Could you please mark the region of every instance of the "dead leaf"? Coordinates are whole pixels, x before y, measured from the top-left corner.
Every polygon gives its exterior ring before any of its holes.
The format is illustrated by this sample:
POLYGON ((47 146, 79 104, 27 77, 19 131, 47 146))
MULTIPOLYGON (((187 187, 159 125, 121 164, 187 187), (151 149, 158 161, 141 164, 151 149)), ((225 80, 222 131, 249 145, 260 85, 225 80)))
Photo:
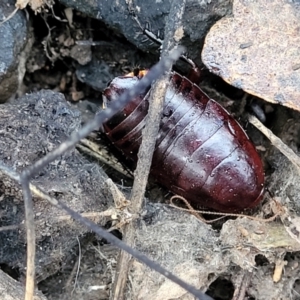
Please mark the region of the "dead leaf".
MULTIPOLYGON (((287 252, 300 251, 300 243, 289 235, 289 234, 286 230, 286 226, 279 222, 262 222, 245 218, 239 218, 235 220, 230 220, 225 223, 222 228, 220 237, 224 248, 230 249, 229 254, 231 256, 231 260, 237 265, 244 269, 251 271, 256 266, 255 258, 257 254, 263 254, 270 262, 274 262, 283 253, 287 252)), ((280 276, 276 274, 277 278, 280 276)))
POLYGON ((288 262, 284 260, 278 259, 275 263, 275 267, 273 275, 273 280, 275 283, 279 282, 282 276, 283 269, 287 264, 288 262))
POLYGON ((17 0, 16 4, 14 5, 19 9, 24 9, 28 4, 30 0, 17 0))
POLYGON ((53 3, 53 0, 17 0, 17 1, 15 5, 18 9, 22 9, 26 8, 27 5, 31 6, 32 10, 35 12, 39 12, 42 7, 46 6, 46 5, 50 7, 53 3))

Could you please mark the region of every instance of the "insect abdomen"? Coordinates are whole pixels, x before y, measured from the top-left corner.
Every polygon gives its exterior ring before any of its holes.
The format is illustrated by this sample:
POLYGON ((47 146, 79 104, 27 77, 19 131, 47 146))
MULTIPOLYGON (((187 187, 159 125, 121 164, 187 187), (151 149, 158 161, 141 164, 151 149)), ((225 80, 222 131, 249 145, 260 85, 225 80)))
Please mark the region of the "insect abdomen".
MULTIPOLYGON (((183 196, 195 206, 203 206, 225 212, 232 212, 255 206, 260 200, 263 192, 264 174, 261 160, 254 146, 240 126, 225 109, 201 91, 199 87, 177 73, 173 73, 171 81, 167 91, 162 118, 151 169, 151 173, 157 181, 174 193, 183 196)), ((135 99, 131 105, 117 114, 104 125, 104 129, 112 142, 128 157, 136 162, 138 149, 141 142, 141 132, 144 125, 148 109, 149 92, 135 99)), ((122 82, 119 77, 117 83, 112 82, 111 86, 103 93, 109 100, 111 91, 118 93, 124 90, 124 86, 130 86, 130 78, 123 77, 125 85, 121 87, 122 82)))

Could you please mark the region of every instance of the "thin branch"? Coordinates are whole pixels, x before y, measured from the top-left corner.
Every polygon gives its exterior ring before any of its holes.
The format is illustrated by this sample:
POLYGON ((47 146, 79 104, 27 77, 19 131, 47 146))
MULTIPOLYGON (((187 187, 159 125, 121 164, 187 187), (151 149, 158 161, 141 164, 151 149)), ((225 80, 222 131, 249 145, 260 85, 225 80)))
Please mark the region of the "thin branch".
MULTIPOLYGON (((123 250, 127 252, 132 256, 139 260, 154 270, 165 276, 169 279, 173 281, 196 297, 201 300, 213 300, 212 298, 206 295, 192 286, 186 283, 165 269, 155 262, 150 259, 140 252, 134 249, 105 230, 99 227, 94 223, 68 207, 56 199, 52 198, 42 190, 34 185, 30 184, 30 188, 37 196, 41 197, 46 200, 53 205, 67 212, 72 218, 85 225, 91 230, 95 232, 98 235, 106 239, 110 243, 123 250)), ((10 169, 6 166, 0 163, 0 170, 11 178, 17 180, 15 181, 20 182, 20 178, 16 172, 10 169)), ((26 194, 23 190, 24 197, 32 197, 27 184, 25 187, 26 194)))
POLYGON ((23 171, 20 177, 21 186, 22 185, 25 209, 27 244, 27 270, 26 293, 25 300, 32 300, 34 293, 35 261, 35 230, 33 208, 32 197, 29 184, 31 177, 47 165, 72 148, 83 138, 87 136, 91 132, 99 128, 105 120, 111 118, 114 114, 120 110, 132 99, 143 92, 151 85, 153 81, 160 77, 164 72, 171 68, 174 61, 178 59, 182 52, 183 48, 179 48, 172 51, 169 56, 163 59, 153 67, 141 81, 133 88, 122 94, 118 99, 118 101, 113 101, 110 107, 100 113, 90 122, 83 127, 80 131, 73 133, 69 139, 68 139, 57 148, 41 159, 23 171))
POLYGON ((172 51, 169 56, 163 59, 153 67, 149 71, 143 79, 139 81, 139 83, 131 89, 126 91, 119 97, 117 101, 112 101, 110 107, 102 111, 91 121, 81 128, 78 132, 74 132, 69 139, 68 139, 57 148, 32 165, 25 169, 22 174, 23 178, 27 177, 29 179, 35 174, 64 153, 69 150, 73 148, 80 140, 84 138, 90 133, 94 130, 98 130, 104 121, 112 117, 115 113, 119 111, 129 102, 134 98, 145 91, 152 83, 152 82, 158 78, 168 70, 172 65, 175 60, 177 60, 183 51, 183 47, 179 47, 172 51))
POLYGON ((32 196, 29 187, 29 181, 23 178, 22 177, 21 182, 23 192, 25 209, 25 220, 27 240, 27 262, 26 279, 26 283, 25 300, 32 300, 34 295, 35 279, 35 231, 34 218, 33 207, 32 196))
POLYGON ((159 273, 163 275, 167 278, 173 281, 196 297, 196 299, 203 300, 213 300, 212 298, 206 295, 194 287, 179 278, 154 261, 150 259, 139 251, 134 249, 105 230, 99 227, 91 221, 83 217, 78 213, 74 211, 62 203, 58 202, 60 208, 64 210, 69 214, 76 220, 85 225, 90 229, 100 236, 106 239, 108 242, 113 244, 119 248, 125 251, 134 257, 159 273))
POLYGON ((29 300, 33 299, 34 289, 35 265, 35 231, 33 210, 32 197, 29 187, 29 181, 32 176, 67 151, 74 147, 81 139, 85 137, 94 130, 98 129, 105 120, 108 119, 121 109, 133 98, 144 91, 152 82, 154 80, 170 68, 174 60, 178 59, 181 53, 180 48, 172 52, 169 57, 161 61, 153 67, 145 77, 132 89, 121 95, 118 101, 113 101, 111 106, 99 114, 90 122, 83 127, 80 131, 73 133, 69 139, 63 143, 57 148, 31 166, 24 170, 21 175, 21 181, 23 192, 25 209, 26 221, 27 249, 27 271, 26 292, 26 296, 25 300, 29 300))
MULTIPOLYGON (((138 160, 137 167, 134 173, 134 181, 131 196, 131 213, 135 215, 141 211, 143 203, 144 195, 147 183, 158 133, 165 96, 169 81, 169 74, 166 74, 164 78, 156 82, 152 88, 149 101, 150 104, 145 127, 142 133, 142 142, 138 154, 138 160)), ((163 43, 162 57, 167 57, 169 50, 178 46, 179 39, 176 38, 176 30, 181 27, 181 21, 185 6, 186 0, 179 2, 173 2, 171 8, 165 28, 165 39, 163 43)), ((125 291, 131 257, 128 253, 122 251, 119 256, 115 276, 112 298, 118 300, 125 299, 125 291)), ((123 239, 129 246, 133 246, 135 237, 135 222, 131 222, 123 228, 123 239)), ((171 66, 168 67, 168 73, 171 71, 171 66)))
MULTIPOLYGON (((213 300, 194 287, 186 283, 150 259, 140 252, 134 249, 105 230, 97 226, 97 225, 71 209, 64 204, 46 194, 37 187, 29 183, 30 177, 49 163, 74 146, 78 139, 89 133, 88 130, 93 130, 98 123, 109 117, 112 112, 101 116, 97 116, 95 120, 91 122, 89 126, 85 126, 81 131, 71 137, 68 141, 24 171, 21 176, 0 163, 0 169, 11 178, 22 184, 25 207, 26 222, 27 242, 27 271, 26 294, 25 299, 29 300, 33 299, 34 289, 34 280, 35 272, 34 268, 35 256, 35 240, 34 223, 33 206, 31 190, 37 195, 40 195, 52 204, 67 212, 73 218, 86 226, 97 234, 104 238, 109 242, 124 250, 137 259, 179 285, 199 299, 206 300, 213 300)), ((132 97, 141 92, 141 87, 145 87, 153 79, 157 78, 154 76, 159 76, 169 68, 172 61, 180 56, 180 50, 172 53, 173 55, 171 59, 163 59, 149 74, 148 79, 132 92, 123 97, 123 104, 114 106, 114 109, 120 109, 127 99, 132 97)))
POLYGON ((75 280, 72 292, 71 291, 71 296, 75 290, 77 283, 80 269, 81 261, 81 255, 82 257, 81 250, 81 246, 78 236, 77 237, 78 245, 79 249, 78 258, 77 264, 78 264, 75 280))
POLYGON ((142 204, 150 170, 154 150, 158 133, 165 96, 169 82, 169 73, 166 76, 157 82, 156 82, 150 95, 149 106, 149 110, 146 121, 146 124, 142 134, 143 136, 142 142, 138 154, 138 162, 137 167, 134 173, 134 181, 131 196, 131 206, 133 214, 138 214, 142 208, 142 204))

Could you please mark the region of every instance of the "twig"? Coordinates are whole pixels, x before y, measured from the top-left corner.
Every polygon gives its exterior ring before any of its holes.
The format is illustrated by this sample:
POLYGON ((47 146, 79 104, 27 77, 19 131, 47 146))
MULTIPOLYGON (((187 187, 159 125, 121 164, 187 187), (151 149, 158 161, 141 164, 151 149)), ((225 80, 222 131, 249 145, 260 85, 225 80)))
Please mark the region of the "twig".
POLYGON ((79 274, 80 267, 81 263, 81 255, 82 257, 81 251, 81 247, 80 242, 78 237, 77 235, 78 247, 79 245, 78 261, 78 265, 76 275, 73 289, 71 293, 71 295, 72 295, 76 287, 77 282, 79 274))
POLYGON ((20 225, 10 225, 8 226, 4 226, 0 227, 0 232, 11 230, 15 230, 20 228, 22 226, 20 225))
POLYGON ((250 115, 249 118, 249 122, 252 124, 264 134, 270 141, 273 146, 274 146, 292 162, 298 169, 300 172, 300 159, 298 155, 290 148, 284 143, 283 144, 282 140, 272 133, 272 131, 267 128, 255 117, 250 115))
POLYGON ((132 213, 136 214, 139 213, 142 207, 142 204, 152 161, 153 153, 155 148, 156 140, 158 134, 159 126, 161 118, 161 114, 163 107, 165 95, 168 86, 169 80, 169 74, 154 84, 153 89, 150 95, 149 106, 149 112, 148 113, 145 127, 142 133, 142 142, 138 154, 138 162, 137 167, 134 173, 134 181, 131 196, 131 205, 132 213))
POLYGON ((99 144, 97 144, 87 139, 82 139, 76 146, 79 150, 95 158, 105 164, 109 166, 125 176, 129 178, 133 178, 133 176, 126 170, 124 168, 120 162, 107 150, 99 147, 99 144))
POLYGON ((30 181, 31 177, 50 163, 67 151, 73 148, 81 139, 85 137, 91 132, 99 128, 103 122, 113 116, 116 112, 120 110, 133 98, 142 93, 151 85, 152 81, 157 79, 162 74, 171 67, 174 60, 178 59, 183 49, 176 49, 170 53, 169 57, 167 57, 154 66, 140 82, 133 88, 122 94, 117 101, 113 101, 111 106, 96 116, 92 121, 87 124, 79 131, 73 133, 69 139, 68 139, 57 148, 35 163, 24 170, 20 177, 20 182, 22 186, 25 207, 27 244, 27 269, 26 292, 25 300, 32 300, 34 292, 35 262, 35 232, 33 208, 32 197, 30 190, 30 181))
POLYGON ((6 22, 10 20, 10 19, 14 17, 14 16, 17 12, 19 9, 17 6, 14 11, 8 16, 4 18, 4 20, 0 22, 0 26, 1 26, 6 22))
MULTIPOLYGON (((95 219, 99 219, 109 217, 116 213, 116 211, 114 208, 110 208, 102 212, 88 212, 82 213, 82 216, 86 217, 84 218, 95 219)), ((53 218, 57 220, 58 221, 64 221, 64 222, 72 219, 70 215, 62 215, 55 218, 53 218)))
POLYGON ((111 179, 107 179, 105 182, 106 185, 110 191, 113 197, 114 203, 116 209, 121 209, 128 206, 130 203, 131 202, 127 200, 124 194, 120 191, 116 185, 111 179))
POLYGON ((241 281, 239 285, 235 290, 232 300, 243 300, 245 299, 245 295, 248 287, 251 281, 252 273, 248 271, 244 271, 244 273, 242 277, 241 281))
POLYGON ((29 182, 27 178, 21 176, 20 180, 23 192, 24 199, 25 213, 26 237, 27 235, 27 262, 26 279, 26 283, 25 300, 32 300, 34 295, 35 277, 35 239, 36 241, 35 233, 34 216, 33 209, 33 205, 31 193, 29 187, 29 182))
POLYGON ((138 260, 144 263, 148 266, 166 277, 176 283, 196 297, 196 299, 203 300, 213 300, 212 298, 206 295, 194 287, 179 278, 171 273, 163 267, 140 252, 134 249, 108 232, 89 220, 83 217, 78 213, 74 211, 62 203, 57 200, 58 207, 64 210, 69 214, 76 220, 85 225, 90 229, 100 236, 106 239, 108 242, 113 244, 119 248, 125 251, 134 257, 138 260))
MULTIPOLYGON (((105 230, 99 227, 91 221, 85 218, 80 214, 67 207, 67 206, 55 199, 51 197, 43 191, 34 185, 30 184, 30 188, 36 195, 41 197, 49 202, 53 205, 67 212, 72 218, 85 225, 91 230, 95 232, 98 235, 106 239, 108 242, 125 251, 148 266, 166 277, 176 283, 196 297, 201 300, 212 300, 212 298, 204 294, 200 291, 194 287, 186 283, 165 269, 155 262, 151 260, 145 255, 129 246, 105 230)), ((8 174, 10 178, 14 179, 18 182, 20 182, 20 178, 18 174, 12 170, 0 163, 0 169, 3 173, 8 174)))
MULTIPOLYGON (((99 227, 95 224, 56 199, 51 197, 37 187, 29 183, 30 177, 42 168, 57 158, 66 151, 72 148, 79 138, 90 132, 87 130, 93 130, 96 125, 106 119, 109 115, 115 113, 110 111, 109 114, 105 114, 97 118, 79 132, 73 136, 51 153, 50 153, 27 169, 19 176, 17 173, 0 163, 0 169, 11 178, 22 184, 23 193, 26 213, 26 225, 28 250, 27 259, 27 267, 26 300, 32 300, 34 289, 34 276, 35 272, 34 268, 35 254, 35 239, 33 218, 32 199, 31 189, 37 195, 41 195, 45 199, 62 210, 66 211, 72 218, 85 225, 94 232, 119 248, 127 252, 135 258, 179 285, 200 300, 212 300, 212 298, 204 294, 194 287, 183 281, 140 252, 134 249, 105 230, 99 227)), ((150 83, 164 72, 169 68, 173 60, 177 59, 180 54, 180 50, 173 52, 171 58, 167 59, 162 59, 160 63, 156 65, 154 69, 148 73, 145 80, 143 80, 130 92, 120 97, 123 101, 123 106, 125 102, 124 99, 128 101, 137 94, 141 93, 141 88, 145 88, 150 83)), ((114 101, 120 105, 115 105, 114 109, 121 109, 122 105, 119 101, 114 101)))
MULTIPOLYGON (((145 127, 142 133, 142 142, 139 150, 137 167, 134 173, 134 181, 131 196, 131 211, 133 215, 137 214, 141 211, 146 187, 147 183, 157 136, 166 92, 169 80, 169 74, 162 79, 156 82, 153 87, 149 100, 150 104, 145 127)), ((181 28, 181 21, 185 6, 186 0, 179 2, 173 2, 171 8, 165 28, 165 39, 163 43, 162 57, 166 56, 170 50, 178 45, 179 40, 176 36, 176 29, 181 28)), ((121 251, 118 260, 115 276, 113 289, 111 298, 117 300, 125 299, 125 291, 131 257, 128 253, 121 251)), ((123 240, 130 246, 134 245, 135 231, 135 222, 130 222, 123 230, 123 240)), ((171 71, 171 65, 168 70, 171 71)))
POLYGON ((171 67, 173 62, 179 57, 183 50, 182 46, 172 51, 169 56, 162 60, 153 67, 132 89, 128 90, 121 95, 118 99, 118 101, 111 101, 110 107, 100 112, 95 118, 80 129, 80 131, 73 133, 70 138, 69 138, 57 148, 32 165, 25 169, 22 174, 23 177, 31 178, 35 174, 42 169, 47 165, 62 155, 62 154, 71 149, 82 139, 86 137, 88 134, 94 130, 98 130, 102 124, 108 119, 112 117, 117 111, 122 110, 123 107, 134 98, 145 91, 152 83, 155 80, 163 74, 167 70, 171 67))

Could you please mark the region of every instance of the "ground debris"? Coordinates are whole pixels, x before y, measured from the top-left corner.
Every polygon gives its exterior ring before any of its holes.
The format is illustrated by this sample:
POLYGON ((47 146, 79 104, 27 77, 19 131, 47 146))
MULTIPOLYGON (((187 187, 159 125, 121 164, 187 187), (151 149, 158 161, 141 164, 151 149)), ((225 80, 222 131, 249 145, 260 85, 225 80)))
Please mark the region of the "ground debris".
MULTIPOLYGON (((43 90, 41 92, 27 95, 20 99, 18 104, 5 105, 0 107, 0 159, 1 163, 19 172, 55 148, 80 126, 80 113, 67 104, 62 94, 43 90)), ((32 179, 32 184, 38 186, 52 197, 56 197, 80 213, 95 212, 102 212, 112 205, 112 199, 110 193, 105 189, 104 182, 107 178, 101 167, 84 159, 75 149, 66 153, 59 159, 49 165, 32 179)), ((37 281, 40 281, 59 270, 61 262, 73 246, 77 244, 76 236, 85 234, 87 230, 84 226, 79 225, 72 220, 62 218, 65 214, 45 201, 35 198, 35 205, 34 209, 36 225, 37 243, 37 281)), ((19 229, 0 232, 0 263, 5 264, 11 268, 20 268, 21 272, 25 269, 25 260, 26 242, 24 238, 24 207, 22 194, 19 186, 4 174, 0 172, 0 211, 1 215, 0 226, 20 225, 19 229)), ((107 222, 107 218, 95 215, 96 222, 103 225, 107 222)))
MULTIPOLYGON (((220 274, 225 271, 229 263, 229 260, 224 260, 218 244, 218 240, 217 233, 208 225, 201 222, 193 216, 187 213, 159 204, 148 204, 143 212, 143 218, 138 221, 135 242, 136 248, 146 254, 150 257, 187 282, 202 290, 206 290, 211 282, 220 274), (213 274, 211 279, 208 274, 213 274)), ((130 276, 127 299, 183 299, 193 299, 193 297, 184 290, 139 262, 133 260, 130 276)))
MULTIPOLYGON (((1 299, 4 300, 23 300, 24 298, 25 290, 23 285, 12 278, 5 273, 1 270, 0 271, 0 291, 1 299)), ((37 292, 33 299, 36 300, 47 300, 47 299, 41 292, 37 292)))

